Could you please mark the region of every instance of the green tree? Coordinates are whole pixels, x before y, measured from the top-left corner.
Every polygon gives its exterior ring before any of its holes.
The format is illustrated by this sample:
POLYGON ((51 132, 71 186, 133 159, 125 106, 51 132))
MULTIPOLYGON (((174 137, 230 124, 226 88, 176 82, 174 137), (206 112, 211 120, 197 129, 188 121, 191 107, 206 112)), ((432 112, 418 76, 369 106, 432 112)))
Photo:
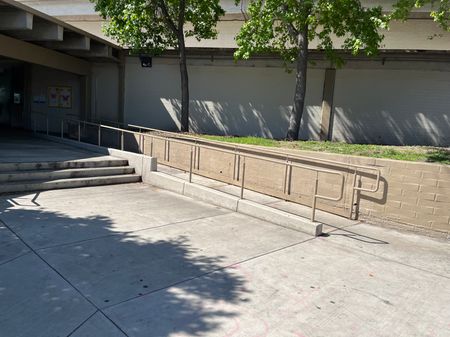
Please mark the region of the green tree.
POLYGON ((136 53, 147 53, 153 55, 157 55, 168 49, 173 48, 177 50, 179 55, 181 82, 181 131, 185 132, 189 131, 189 91, 185 38, 192 36, 198 40, 215 38, 217 36, 216 23, 224 12, 218 0, 90 0, 95 3, 95 8, 107 22, 105 26, 106 34, 116 39, 120 44, 129 48, 136 53))
MULTIPOLYGON (((289 140, 297 140, 304 108, 306 88, 308 56, 308 46, 310 41, 314 40, 318 42, 318 48, 324 52, 325 56, 337 66, 341 66, 343 62, 336 52, 333 40, 336 36, 342 39, 341 49, 348 51, 355 55, 363 52, 369 56, 377 54, 384 37, 382 31, 388 27, 391 20, 406 20, 412 9, 428 5, 433 7, 431 14, 432 18, 445 30, 449 31, 449 15, 450 0, 396 0, 391 11, 387 14, 381 6, 364 7, 360 0, 249 0, 248 7, 248 18, 242 27, 236 38, 238 48, 234 55, 236 59, 249 59, 253 54, 270 52, 279 54, 287 64, 296 62, 296 86, 293 107, 290 115, 289 126, 286 137, 289 140)), ((242 0, 236 0, 237 6, 242 0)))

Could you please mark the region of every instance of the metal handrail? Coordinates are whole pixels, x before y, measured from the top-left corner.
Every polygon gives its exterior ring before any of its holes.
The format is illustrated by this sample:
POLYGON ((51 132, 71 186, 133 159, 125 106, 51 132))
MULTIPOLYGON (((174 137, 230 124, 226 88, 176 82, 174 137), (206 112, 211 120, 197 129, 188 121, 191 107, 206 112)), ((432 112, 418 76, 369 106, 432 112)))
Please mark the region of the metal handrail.
MULTIPOLYGON (((193 144, 189 141, 171 138, 162 136, 143 133, 91 122, 83 121, 71 118, 58 118, 61 122, 61 138, 64 138, 64 121, 78 123, 78 141, 81 142, 81 124, 94 126, 98 128, 98 145, 101 146, 101 128, 113 130, 120 132, 121 138, 121 149, 124 150, 124 133, 138 135, 140 140, 148 137, 152 139, 152 145, 154 139, 161 139, 168 143, 173 142, 191 146, 189 169, 189 182, 191 183, 192 179, 194 152, 194 147, 213 150, 219 152, 232 154, 243 158, 242 173, 242 177, 237 177, 241 179, 241 191, 240 198, 244 199, 245 179, 245 174, 246 166, 245 159, 250 158, 283 165, 292 170, 292 167, 295 167, 316 172, 316 175, 312 200, 312 208, 311 221, 315 223, 316 204, 318 199, 333 201, 340 201, 343 197, 345 178, 343 173, 332 170, 313 167, 313 166, 296 163, 288 160, 284 161, 272 158, 267 158, 262 156, 234 151, 224 149, 202 144, 193 144), (340 191, 338 196, 328 196, 318 194, 319 178, 319 173, 331 174, 340 177, 340 191)), ((48 114, 46 117, 46 133, 49 134, 48 114)), ((34 132, 37 132, 35 122, 34 127, 34 132)), ((288 185, 292 185, 290 179, 288 185)), ((153 146, 150 153, 152 155, 153 146)), ((285 186, 287 184, 285 179, 285 186)))
MULTIPOLYGON (((255 148, 259 150, 276 155, 282 156, 286 156, 286 158, 298 159, 330 164, 345 167, 353 168, 354 171, 366 170, 374 172, 375 178, 375 187, 369 189, 356 186, 352 187, 356 191, 362 191, 371 193, 375 193, 379 190, 381 174, 380 170, 374 167, 363 165, 347 163, 343 163, 338 161, 313 157, 309 156, 294 154, 287 154, 287 153, 270 149, 265 149, 255 148)), ((103 122, 120 125, 141 130, 151 131, 160 133, 164 133, 172 135, 176 138, 181 139, 186 138, 194 141, 198 141, 205 143, 216 144, 225 147, 231 147, 235 150, 254 150, 254 149, 240 145, 231 145, 224 142, 206 139, 200 137, 188 135, 180 135, 179 133, 141 126, 139 125, 103 120, 97 120, 98 124, 102 124, 103 122)))
POLYGON ((218 145, 222 147, 234 148, 235 151, 239 150, 250 151, 265 151, 263 152, 279 156, 286 156, 286 160, 293 159, 310 161, 311 162, 318 162, 322 164, 329 164, 342 167, 350 168, 354 173, 352 189, 351 205, 349 209, 349 218, 353 218, 354 206, 354 199, 357 192, 377 193, 380 187, 381 175, 380 169, 374 167, 363 165, 347 163, 343 163, 338 161, 320 158, 320 159, 314 157, 295 154, 288 154, 284 152, 268 149, 252 148, 240 145, 233 145, 218 141, 201 138, 196 136, 186 135, 185 134, 181 135, 178 133, 140 126, 138 125, 122 123, 117 123, 127 127, 136 128, 141 132, 143 130, 169 134, 178 139, 188 139, 195 142, 198 146, 198 142, 218 145), (375 174, 375 182, 373 188, 366 188, 358 186, 361 181, 361 176, 359 173, 363 172, 368 173, 367 171, 371 171, 374 176, 375 174))
POLYGON ((294 159, 298 159, 331 164, 339 166, 352 168, 360 171, 365 170, 372 171, 376 177, 375 187, 370 189, 358 187, 354 189, 357 190, 374 193, 378 191, 380 180, 380 170, 377 168, 369 166, 349 163, 342 163, 342 162, 333 160, 320 158, 320 159, 314 157, 295 154, 291 154, 267 148, 268 149, 252 148, 235 144, 233 145, 222 142, 184 134, 180 135, 179 133, 168 131, 131 124, 108 121, 107 122, 147 131, 154 131, 154 132, 170 134, 179 139, 187 139, 204 143, 216 144, 225 147, 231 147, 235 149, 246 150, 259 150, 276 155, 283 156, 294 159))
POLYGON ((381 173, 380 169, 374 167, 363 165, 347 163, 343 163, 338 161, 320 158, 320 159, 314 157, 295 154, 288 154, 284 152, 268 149, 252 148, 240 145, 233 145, 218 141, 206 139, 195 136, 187 135, 185 134, 181 135, 178 133, 140 126, 138 125, 122 123, 116 123, 132 128, 138 128, 140 133, 143 130, 155 132, 162 134, 168 134, 177 139, 187 139, 195 142, 197 146, 199 142, 208 144, 215 144, 222 147, 233 148, 236 152, 237 150, 252 151, 265 151, 263 152, 279 156, 286 156, 286 160, 293 159, 300 160, 304 160, 312 162, 318 162, 322 164, 328 164, 343 167, 350 168, 354 173, 352 189, 351 203, 348 217, 353 219, 355 194, 359 192, 376 193, 380 187, 381 173), (361 175, 358 174, 363 172, 368 173, 367 171, 371 171, 374 176, 375 174, 375 183, 373 188, 366 188, 358 186, 361 181, 361 175))

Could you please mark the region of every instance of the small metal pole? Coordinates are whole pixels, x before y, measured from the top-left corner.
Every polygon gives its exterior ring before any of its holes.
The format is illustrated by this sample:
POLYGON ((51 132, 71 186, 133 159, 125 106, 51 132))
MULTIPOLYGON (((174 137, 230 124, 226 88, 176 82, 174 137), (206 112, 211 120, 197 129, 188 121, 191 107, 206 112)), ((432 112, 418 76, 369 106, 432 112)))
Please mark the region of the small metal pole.
POLYGON ((171 161, 170 160, 170 141, 168 138, 167 143, 167 162, 171 161))
POLYGON ((150 156, 153 157, 153 147, 154 137, 151 137, 151 143, 150 152, 150 156))
POLYGON ((286 194, 287 188, 287 179, 289 167, 288 164, 288 158, 286 158, 286 163, 284 175, 284 194, 286 194))
POLYGON ((98 130, 98 146, 101 146, 101 126, 99 123, 98 130))
POLYGON ((245 156, 243 159, 242 171, 241 184, 241 190, 240 199, 244 199, 244 189, 245 173, 246 164, 245 161, 245 156))
POLYGON ((81 123, 82 122, 78 121, 78 142, 81 142, 81 123))
POLYGON ((125 132, 121 131, 120 137, 121 147, 122 152, 124 149, 124 133, 125 132))
POLYGON ((288 167, 287 185, 287 194, 289 195, 291 194, 291 190, 292 172, 293 167, 291 162, 288 167))
POLYGON ((189 183, 193 182, 192 181, 192 177, 193 161, 193 147, 191 147, 190 154, 190 161, 189 178, 189 183))
POLYGON ((197 170, 200 170, 200 147, 198 146, 196 146, 197 151, 196 152, 197 158, 196 156, 197 170))
POLYGON ((314 189, 313 195, 312 210, 311 221, 314 222, 315 222, 316 204, 317 199, 318 181, 318 172, 316 172, 316 175, 314 189))
POLYGON ((353 215, 354 202, 355 194, 355 190, 357 178, 357 171, 356 168, 353 177, 353 183, 351 193, 351 199, 349 215, 349 219, 352 219, 353 215))
POLYGON ((164 139, 164 161, 166 161, 167 146, 167 139, 164 139))
POLYGON ((235 147, 234 159, 233 172, 233 180, 236 180, 236 171, 237 155, 237 151, 235 147))
POLYGON ((143 135, 139 134, 138 149, 138 153, 142 154, 141 145, 142 147, 142 136, 143 135))
POLYGON ((239 181, 240 179, 240 164, 241 158, 240 153, 238 153, 237 162, 237 175, 236 180, 239 181))
POLYGON ((64 120, 61 120, 61 138, 64 138, 64 120))

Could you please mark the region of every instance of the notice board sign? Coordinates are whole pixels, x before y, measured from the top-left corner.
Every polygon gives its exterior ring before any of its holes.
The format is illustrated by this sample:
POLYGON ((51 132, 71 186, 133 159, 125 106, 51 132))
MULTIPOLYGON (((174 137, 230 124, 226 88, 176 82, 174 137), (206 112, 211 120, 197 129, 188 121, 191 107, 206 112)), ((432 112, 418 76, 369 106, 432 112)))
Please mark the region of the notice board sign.
POLYGON ((48 89, 48 107, 57 108, 63 108, 68 109, 72 108, 72 88, 68 86, 49 86, 48 89))

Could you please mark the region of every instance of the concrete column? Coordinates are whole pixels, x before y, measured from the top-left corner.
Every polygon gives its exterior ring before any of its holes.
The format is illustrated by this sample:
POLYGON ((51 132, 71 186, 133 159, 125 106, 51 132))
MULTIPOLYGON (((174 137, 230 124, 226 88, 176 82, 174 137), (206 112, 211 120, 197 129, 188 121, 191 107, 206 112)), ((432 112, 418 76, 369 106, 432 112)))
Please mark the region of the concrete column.
POLYGON ((332 116, 333 100, 334 94, 334 90, 336 74, 336 69, 330 69, 326 69, 325 74, 323 93, 322 108, 322 116, 321 123, 320 140, 331 140, 332 116))

